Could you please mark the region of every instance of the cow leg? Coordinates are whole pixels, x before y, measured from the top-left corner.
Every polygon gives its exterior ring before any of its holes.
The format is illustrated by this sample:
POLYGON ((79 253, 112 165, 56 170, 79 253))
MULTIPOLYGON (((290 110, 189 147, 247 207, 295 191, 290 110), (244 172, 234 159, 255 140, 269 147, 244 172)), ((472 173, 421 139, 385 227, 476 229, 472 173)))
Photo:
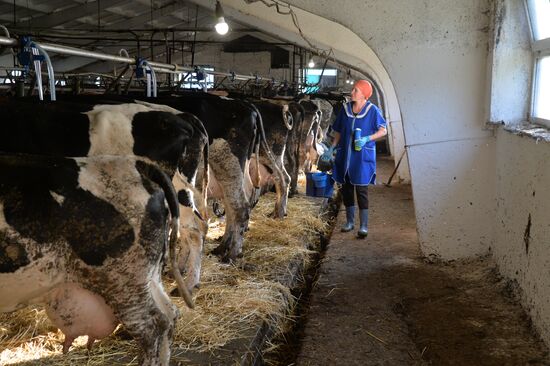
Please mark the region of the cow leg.
MULTIPOLYGON (((276 156, 276 162, 280 169, 272 169, 274 173, 273 176, 275 184, 276 196, 276 200, 274 210, 271 214, 271 217, 278 218, 283 218, 287 213, 287 206, 289 190, 290 176, 287 172, 284 166, 283 159, 283 156, 276 156)), ((272 164, 267 158, 263 157, 260 159, 262 164, 269 166, 272 164)))
POLYGON ((285 157, 286 161, 285 168, 290 177, 289 192, 289 197, 293 197, 294 195, 298 193, 297 187, 298 173, 297 164, 296 159, 293 152, 287 148, 285 151, 285 157))
POLYGON ((68 335, 65 335, 65 337, 63 345, 63 351, 62 349, 63 354, 66 354, 69 350, 75 338, 68 335))
POLYGON ((233 155, 226 141, 222 139, 215 139, 210 146, 210 165, 219 183, 223 193, 226 216, 226 229, 221 244, 212 252, 216 255, 221 256, 221 260, 225 262, 234 260, 242 254, 243 233, 247 227, 250 213, 250 204, 245 192, 244 171, 244 163, 241 165, 237 156, 233 155))
POLYGON ((244 170, 244 181, 245 193, 248 198, 249 196, 250 207, 255 207, 259 200, 261 193, 260 174, 259 169, 256 158, 253 155, 252 159, 247 159, 244 170))
MULTIPOLYGON (((242 254, 242 248, 243 236, 248 224, 250 208, 242 187, 242 178, 236 182, 232 178, 222 184, 222 189, 224 196, 224 202, 226 222, 226 228, 220 245, 213 250, 213 254, 220 256, 223 262, 228 262, 234 260, 242 254)), ((220 181, 225 180, 225 177, 221 178, 221 174, 215 173, 220 177, 220 181)))
POLYGON ((170 346, 172 340, 175 323, 178 313, 177 308, 172 304, 161 283, 160 274, 156 274, 149 284, 142 284, 128 289, 128 283, 136 282, 132 279, 124 282, 126 288, 122 289, 118 296, 111 296, 111 306, 115 309, 117 316, 121 321, 130 335, 135 339, 141 348, 140 361, 140 366, 169 366, 170 346))

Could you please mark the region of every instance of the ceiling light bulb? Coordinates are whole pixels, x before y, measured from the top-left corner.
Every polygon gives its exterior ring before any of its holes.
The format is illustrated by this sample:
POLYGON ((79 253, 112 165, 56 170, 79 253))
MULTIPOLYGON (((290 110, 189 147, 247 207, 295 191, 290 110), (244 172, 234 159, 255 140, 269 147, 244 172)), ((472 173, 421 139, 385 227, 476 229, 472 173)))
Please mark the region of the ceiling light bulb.
POLYGON ((223 17, 218 18, 218 22, 215 26, 216 31, 221 35, 225 35, 228 32, 229 28, 228 24, 225 21, 223 17))
POLYGON ((222 35, 223 35, 227 33, 229 28, 227 23, 225 22, 224 17, 224 12, 220 2, 219 3, 219 0, 216 1, 215 10, 215 15, 217 19, 217 23, 215 26, 216 32, 222 35))
POLYGON ((314 59, 310 59, 309 64, 308 62, 308 66, 309 68, 313 68, 315 65, 314 61, 312 60, 314 59))

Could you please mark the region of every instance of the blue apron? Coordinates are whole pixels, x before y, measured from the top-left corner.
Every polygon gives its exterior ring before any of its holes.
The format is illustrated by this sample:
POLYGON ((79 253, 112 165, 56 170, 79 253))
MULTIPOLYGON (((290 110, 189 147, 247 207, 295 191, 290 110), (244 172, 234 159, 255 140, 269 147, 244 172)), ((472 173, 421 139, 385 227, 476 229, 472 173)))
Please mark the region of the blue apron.
POLYGON ((353 135, 355 129, 360 128, 362 137, 376 133, 380 127, 386 127, 386 123, 379 110, 374 104, 368 101, 361 111, 355 116, 352 111, 352 103, 345 103, 332 127, 335 131, 340 133, 340 140, 337 146, 337 151, 335 161, 333 168, 333 177, 336 182, 343 184, 346 174, 349 176, 349 181, 354 185, 364 186, 375 183, 376 173, 376 146, 375 141, 368 141, 360 151, 355 151, 353 135))

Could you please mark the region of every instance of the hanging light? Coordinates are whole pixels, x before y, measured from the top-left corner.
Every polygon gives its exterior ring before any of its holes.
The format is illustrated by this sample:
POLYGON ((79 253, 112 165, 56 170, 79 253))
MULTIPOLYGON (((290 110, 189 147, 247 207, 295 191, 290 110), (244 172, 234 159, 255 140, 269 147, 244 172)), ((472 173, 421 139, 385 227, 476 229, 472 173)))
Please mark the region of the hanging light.
POLYGON ((309 68, 313 68, 315 65, 315 61, 314 63, 313 57, 309 60, 308 65, 309 68))
POLYGON ((217 0, 216 2, 215 11, 215 15, 217 20, 217 24, 215 26, 216 31, 221 35, 225 35, 228 31, 229 29, 228 25, 225 21, 224 17, 224 13, 220 2, 217 0))
POLYGON ((351 70, 348 69, 346 79, 346 84, 352 84, 353 82, 353 80, 351 76, 351 70))

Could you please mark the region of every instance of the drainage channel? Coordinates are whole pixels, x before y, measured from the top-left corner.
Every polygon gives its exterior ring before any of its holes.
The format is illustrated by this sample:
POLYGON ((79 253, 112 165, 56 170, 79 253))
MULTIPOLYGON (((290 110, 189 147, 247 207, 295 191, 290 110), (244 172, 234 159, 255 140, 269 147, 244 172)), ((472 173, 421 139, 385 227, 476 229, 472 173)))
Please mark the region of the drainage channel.
POLYGON ((271 351, 267 352, 257 359, 254 365, 286 366, 295 364, 301 348, 305 327, 310 306, 311 296, 318 278, 320 268, 333 232, 339 207, 341 202, 341 196, 337 195, 334 199, 329 200, 321 210, 322 214, 327 220, 329 224, 329 229, 326 234, 320 235, 320 240, 319 251, 313 256, 310 266, 304 271, 301 285, 296 287, 291 291, 293 296, 297 299, 295 307, 289 316, 292 320, 292 324, 287 331, 273 339, 270 343, 272 344, 271 351))

